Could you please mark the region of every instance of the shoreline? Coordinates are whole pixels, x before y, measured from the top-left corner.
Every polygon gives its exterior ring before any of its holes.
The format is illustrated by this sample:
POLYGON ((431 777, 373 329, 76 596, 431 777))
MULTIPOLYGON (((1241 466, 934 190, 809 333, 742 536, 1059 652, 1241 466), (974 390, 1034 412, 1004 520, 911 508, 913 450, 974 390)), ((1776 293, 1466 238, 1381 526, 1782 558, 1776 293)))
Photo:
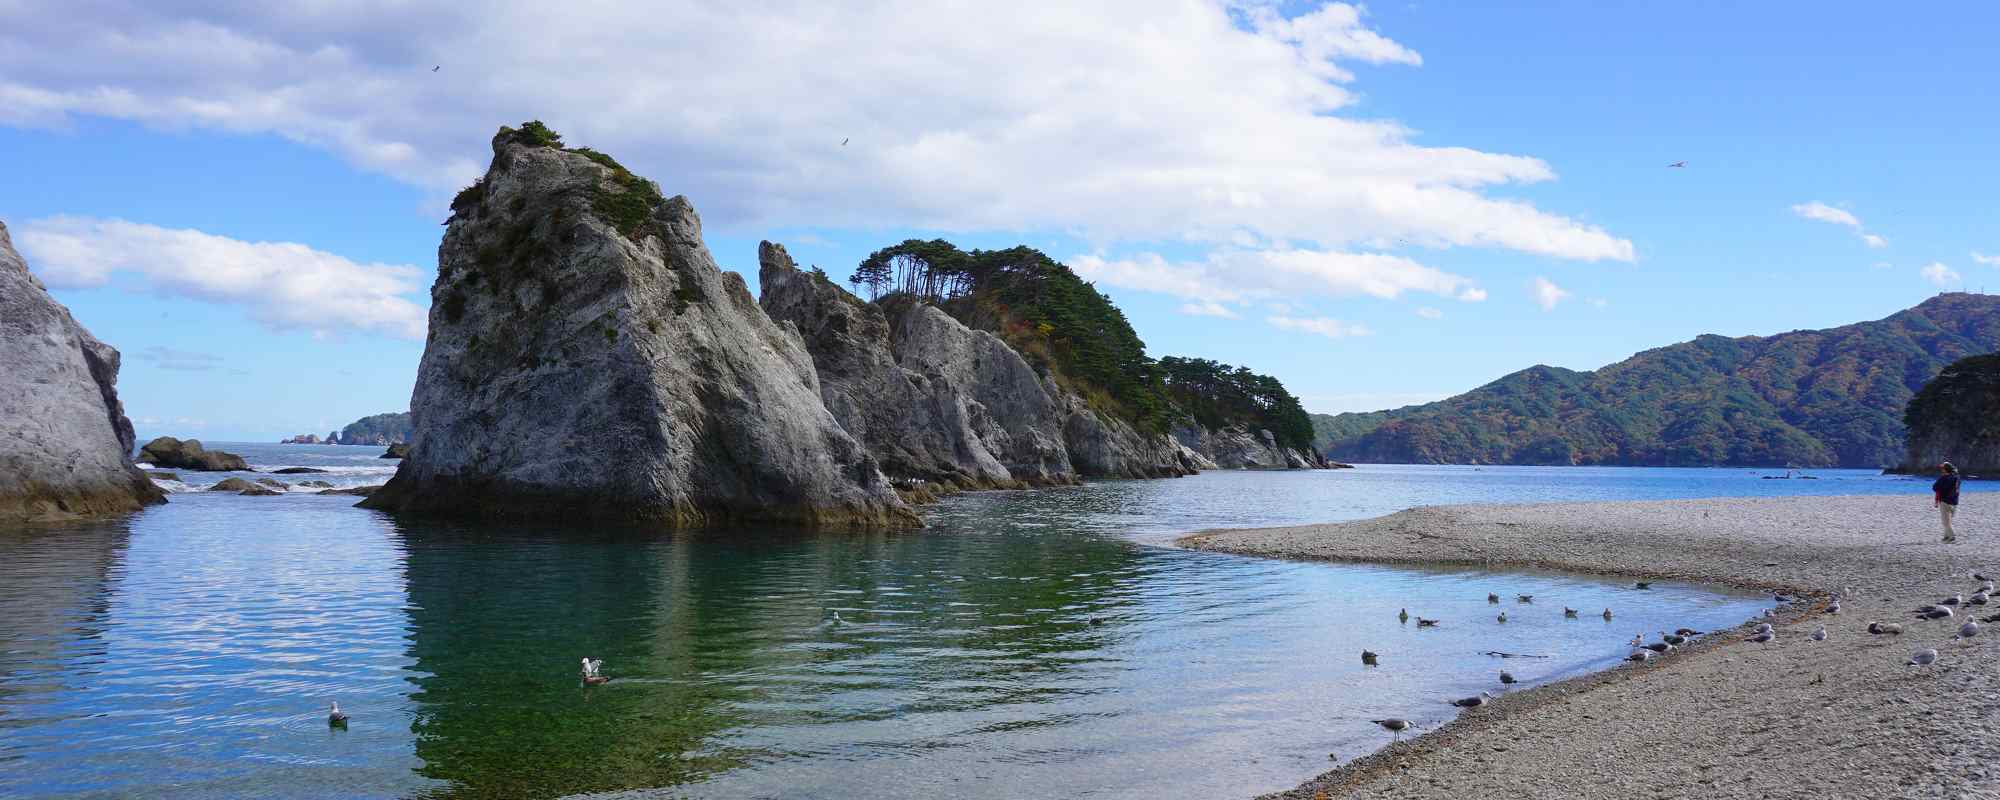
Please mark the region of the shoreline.
MULTIPOLYGON (((1647 664, 1626 664, 1503 696, 1418 736, 1406 737, 1269 798, 1362 797, 1646 797, 1700 794, 1707 797, 2000 796, 2000 668, 2000 622, 1968 642, 1950 639, 1963 619, 1916 623, 1908 609, 1978 588, 1967 572, 2000 564, 2000 546, 1971 513, 1961 515, 1959 542, 1943 545, 1927 496, 1912 494, 1422 507, 1359 522, 1201 532, 1175 540, 1190 549, 1299 560, 1513 569, 1550 569, 1651 580, 1704 582, 1798 594, 1801 601, 1777 607, 1777 639, 1765 645, 1741 641, 1754 619, 1647 664), (1923 668, 1904 666, 1910 650, 1938 648, 1939 664, 1923 668), (1870 636, 1864 629, 1873 620, 1904 623, 1902 636, 1870 636), (1825 615, 1826 599, 1837 588, 1846 595, 1840 615, 1825 615), (1829 639, 1811 642, 1806 635, 1823 623, 1829 639)), ((1363 720, 1328 720, 1329 726, 1371 725, 1363 720)), ((1974 615, 2000 614, 2000 599, 1974 615)))

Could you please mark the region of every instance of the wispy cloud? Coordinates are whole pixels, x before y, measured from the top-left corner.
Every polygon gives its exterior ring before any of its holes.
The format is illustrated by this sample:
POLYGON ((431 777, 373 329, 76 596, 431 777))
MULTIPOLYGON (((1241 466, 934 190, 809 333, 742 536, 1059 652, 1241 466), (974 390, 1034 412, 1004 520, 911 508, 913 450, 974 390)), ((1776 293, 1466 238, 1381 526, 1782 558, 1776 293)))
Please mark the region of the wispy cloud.
POLYGON ((1535 302, 1545 311, 1552 311, 1558 304, 1572 296, 1571 292, 1560 287, 1545 277, 1537 276, 1532 283, 1532 289, 1535 302))
POLYGON ((1422 318, 1427 319, 1434 320, 1442 318, 1444 315, 1441 310, 1431 307, 1420 307, 1415 310, 1416 315, 1422 318))
POLYGON ((1282 329, 1314 334, 1335 339, 1354 337, 1370 336, 1373 332, 1365 326, 1325 317, 1301 318, 1274 316, 1266 319, 1270 324, 1282 329))
POLYGON ((1206 316, 1230 319, 1238 318, 1238 314, 1230 309, 1218 303, 1206 300, 1182 304, 1178 309, 1181 313, 1196 316, 1206 316))
POLYGON ((132 355, 137 359, 153 364, 163 369, 183 371, 208 371, 217 368, 223 361, 222 357, 207 353, 181 350, 155 345, 147 347, 132 355))
POLYGON ((1254 301, 1283 304, 1278 298, 1327 297, 1342 298, 1359 296, 1393 299, 1408 293, 1426 293, 1473 303, 1485 299, 1487 292, 1473 285, 1471 279, 1430 267, 1406 257, 1385 254, 1293 249, 1219 251, 1200 261, 1174 262, 1152 252, 1112 261, 1097 255, 1074 256, 1068 262, 1079 275, 1101 284, 1164 294, 1190 300, 1201 312, 1182 307, 1188 313, 1210 313, 1226 304, 1246 305, 1254 301))
POLYGON ((35 271, 52 287, 67 288, 113 286, 245 307, 258 322, 275 329, 307 331, 319 335, 347 332, 375 333, 422 340, 427 326, 426 310, 406 297, 420 290, 424 271, 412 266, 357 262, 298 243, 242 241, 191 229, 172 229, 115 219, 53 217, 23 223, 15 238, 35 271))
POLYGON ((1970 255, 1974 262, 1984 265, 1993 266, 2000 266, 2000 256, 1988 255, 1983 254, 1977 251, 1973 251, 1970 255))
POLYGON ((1884 237, 1864 230, 1862 221, 1852 212, 1816 201, 1793 205, 1790 209, 1801 218, 1833 224, 1851 228, 1868 248, 1882 248, 1887 246, 1888 242, 1884 237))
POLYGON ((1959 273, 1940 262, 1934 262, 1918 270, 1920 274, 1928 281, 1939 287, 1947 287, 1961 281, 1962 277, 1959 273))

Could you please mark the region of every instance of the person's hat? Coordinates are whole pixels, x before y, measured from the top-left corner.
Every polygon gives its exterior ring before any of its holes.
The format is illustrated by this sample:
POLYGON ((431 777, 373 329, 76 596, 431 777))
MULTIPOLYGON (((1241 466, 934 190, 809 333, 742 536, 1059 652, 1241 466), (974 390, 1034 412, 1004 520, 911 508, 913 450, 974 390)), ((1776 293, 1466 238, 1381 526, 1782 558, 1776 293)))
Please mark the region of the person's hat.
POLYGON ((1945 462, 1941 462, 1939 466, 1943 469, 1949 471, 1955 471, 1954 465, 1947 461, 1945 462))

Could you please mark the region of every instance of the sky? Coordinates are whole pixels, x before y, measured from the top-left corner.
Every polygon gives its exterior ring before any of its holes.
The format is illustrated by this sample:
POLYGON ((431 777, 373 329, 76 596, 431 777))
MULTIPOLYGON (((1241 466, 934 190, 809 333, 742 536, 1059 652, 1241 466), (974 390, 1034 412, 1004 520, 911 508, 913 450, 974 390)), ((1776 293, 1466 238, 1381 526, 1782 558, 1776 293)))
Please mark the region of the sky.
POLYGON ((364 415, 406 408, 422 346, 435 254, 451 195, 482 172, 495 128, 537 118, 693 201, 717 261, 755 283, 756 242, 782 241, 797 259, 844 277, 871 250, 909 238, 945 237, 967 248, 1028 244, 1072 266, 1121 306, 1152 354, 1207 357, 1278 376, 1314 412, 1370 410, 1440 399, 1537 363, 1587 370, 1703 333, 1766 334, 1881 318, 1943 290, 2000 290, 1999 67, 1990 52, 2000 8, 1977 4, 1653 4, 1270 3, 1229 0, 973 3, 433 3, 381 0, 289 4, 0 0, 0 216, 31 267, 92 333, 124 352, 120 394, 140 434, 255 441, 334 429, 364 415))

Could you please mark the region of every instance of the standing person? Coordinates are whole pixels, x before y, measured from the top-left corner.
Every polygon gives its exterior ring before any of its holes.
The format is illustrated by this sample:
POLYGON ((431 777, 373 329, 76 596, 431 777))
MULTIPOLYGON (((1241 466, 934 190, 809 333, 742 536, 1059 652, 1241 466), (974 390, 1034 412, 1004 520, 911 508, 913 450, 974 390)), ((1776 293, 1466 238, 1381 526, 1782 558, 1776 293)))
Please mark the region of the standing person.
POLYGON ((1948 462, 1939 464, 1941 475, 1933 484, 1934 506, 1939 509, 1944 532, 1943 541, 1948 543, 1955 541, 1953 521, 1959 500, 1960 478, 1954 465, 1948 462))

